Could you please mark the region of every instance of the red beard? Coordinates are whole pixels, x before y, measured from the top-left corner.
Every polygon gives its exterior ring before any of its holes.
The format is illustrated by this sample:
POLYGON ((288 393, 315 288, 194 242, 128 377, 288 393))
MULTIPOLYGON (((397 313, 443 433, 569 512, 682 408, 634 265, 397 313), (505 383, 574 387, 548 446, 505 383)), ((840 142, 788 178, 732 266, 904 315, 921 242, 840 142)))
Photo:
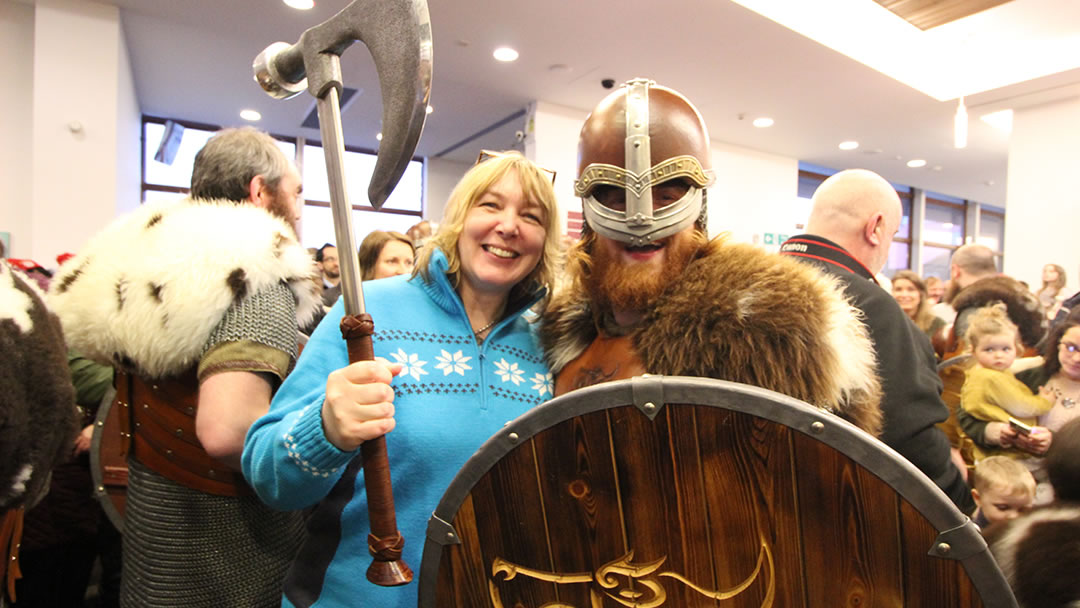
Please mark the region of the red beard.
POLYGON ((680 238, 678 234, 667 240, 663 262, 659 268, 646 267, 642 264, 626 264, 606 247, 593 246, 591 272, 587 284, 588 292, 597 309, 607 311, 615 310, 644 311, 649 309, 672 282, 677 279, 705 244, 705 236, 695 230, 680 238))

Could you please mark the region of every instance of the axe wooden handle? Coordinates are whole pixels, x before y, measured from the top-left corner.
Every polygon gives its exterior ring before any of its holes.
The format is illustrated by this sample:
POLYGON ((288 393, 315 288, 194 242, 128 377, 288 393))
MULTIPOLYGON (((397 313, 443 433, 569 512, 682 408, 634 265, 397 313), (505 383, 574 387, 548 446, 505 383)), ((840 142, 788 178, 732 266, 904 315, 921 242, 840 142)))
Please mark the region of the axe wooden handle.
MULTIPOLYGON (((397 528, 390 472, 385 437, 363 442, 361 449, 370 527, 370 533, 368 538, 369 550, 374 559, 366 573, 368 580, 377 585, 392 586, 407 584, 413 579, 413 572, 401 557, 404 540, 397 528)), ((346 342, 350 362, 374 360, 372 337, 374 326, 371 315, 365 314, 343 316, 340 326, 343 337, 346 342)))

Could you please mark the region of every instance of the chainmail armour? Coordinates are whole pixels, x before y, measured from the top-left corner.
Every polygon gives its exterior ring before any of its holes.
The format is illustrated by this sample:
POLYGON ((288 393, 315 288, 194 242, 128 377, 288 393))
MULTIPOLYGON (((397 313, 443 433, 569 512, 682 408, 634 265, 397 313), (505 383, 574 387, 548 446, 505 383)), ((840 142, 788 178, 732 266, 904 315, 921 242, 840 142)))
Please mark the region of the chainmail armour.
POLYGON ((285 283, 280 283, 275 286, 247 296, 227 310, 222 320, 211 334, 203 351, 204 355, 215 346, 222 343, 249 340, 277 349, 289 354, 291 360, 295 361, 298 354, 295 310, 296 306, 292 292, 285 283))
MULTIPOLYGON (((304 537, 303 520, 300 512, 280 512, 267 507, 255 496, 238 497, 218 496, 190 489, 164 477, 131 458, 129 472, 123 553, 124 569, 121 603, 125 608, 183 607, 188 608, 266 608, 280 606, 282 585, 287 569, 304 537)), ((284 284, 249 295, 231 307, 208 340, 205 352, 219 343, 249 339, 289 353, 293 362, 296 354, 295 303, 289 288, 284 284)))

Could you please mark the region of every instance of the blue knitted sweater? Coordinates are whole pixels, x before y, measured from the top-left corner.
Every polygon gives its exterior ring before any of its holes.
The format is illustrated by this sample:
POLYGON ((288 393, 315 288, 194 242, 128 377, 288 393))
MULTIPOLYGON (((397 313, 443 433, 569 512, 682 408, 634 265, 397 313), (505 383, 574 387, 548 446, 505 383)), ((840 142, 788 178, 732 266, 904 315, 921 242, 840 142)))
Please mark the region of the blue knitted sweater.
MULTIPOLYGON (((478 346, 462 303, 448 280, 446 258, 438 251, 431 258, 431 281, 404 276, 364 283, 365 303, 375 322, 374 354, 405 366, 394 380, 396 428, 386 436, 399 530, 405 538, 404 559, 418 574, 427 522, 452 478, 478 447, 506 423, 552 397, 552 377, 544 363, 531 324, 523 317, 535 299, 500 321, 478 346)), ((279 509, 299 509, 318 503, 308 523, 309 536, 286 577, 283 607, 415 607, 417 602, 417 581, 402 587, 378 587, 368 582, 364 574, 370 561, 367 548, 368 514, 358 452, 342 452, 328 442, 322 429, 321 412, 327 374, 348 364, 347 350, 338 326, 344 311, 340 299, 315 331, 296 366, 276 394, 268 414, 259 419, 247 434, 243 455, 243 472, 262 500, 279 509)))

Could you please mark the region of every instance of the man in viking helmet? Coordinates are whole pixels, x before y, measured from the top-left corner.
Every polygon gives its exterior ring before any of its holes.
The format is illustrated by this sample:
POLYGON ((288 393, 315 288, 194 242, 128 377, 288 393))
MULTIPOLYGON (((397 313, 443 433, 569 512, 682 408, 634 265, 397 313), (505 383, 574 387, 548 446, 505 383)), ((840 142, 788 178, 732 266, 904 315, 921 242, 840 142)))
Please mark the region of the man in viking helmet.
POLYGON ((586 119, 580 138, 578 179, 574 188, 582 200, 586 225, 582 239, 570 250, 565 279, 543 318, 542 337, 559 395, 584 386, 646 373, 702 376, 741 382, 781 392, 839 414, 872 433, 878 433, 881 421, 878 405, 880 391, 870 339, 834 280, 794 261, 721 238, 709 240, 706 234, 706 190, 714 180, 707 129, 697 109, 680 93, 645 79, 629 81, 601 101, 586 119))
POLYGON ((314 263, 294 234, 300 176, 269 135, 249 128, 225 130, 213 136, 195 158, 191 198, 147 205, 108 226, 62 267, 49 296, 62 322, 70 347, 117 368, 117 398, 111 406, 129 446, 127 501, 124 516, 124 557, 121 604, 130 607, 189 606, 277 606, 286 569, 304 535, 301 514, 274 511, 260 502, 239 473, 239 458, 250 423, 268 410, 271 395, 292 367, 297 355, 297 328, 318 306, 313 283, 314 263))

